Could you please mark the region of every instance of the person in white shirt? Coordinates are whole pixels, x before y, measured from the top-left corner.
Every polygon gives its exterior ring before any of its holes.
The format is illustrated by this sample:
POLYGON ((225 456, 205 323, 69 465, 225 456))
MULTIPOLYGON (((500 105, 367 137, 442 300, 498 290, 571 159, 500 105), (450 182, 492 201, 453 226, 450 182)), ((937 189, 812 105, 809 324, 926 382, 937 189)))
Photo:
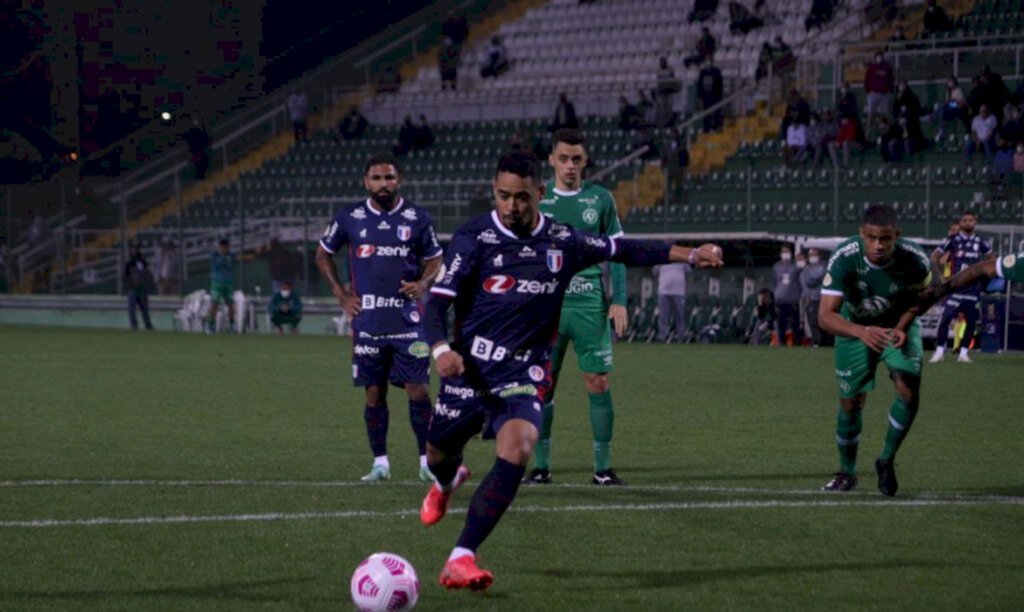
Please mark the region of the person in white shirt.
POLYGON ((998 124, 996 117, 990 113, 987 105, 981 104, 979 113, 972 121, 971 133, 965 145, 965 158, 968 163, 972 162, 974 154, 979 148, 983 150, 986 163, 992 163, 995 151, 995 134, 998 124))

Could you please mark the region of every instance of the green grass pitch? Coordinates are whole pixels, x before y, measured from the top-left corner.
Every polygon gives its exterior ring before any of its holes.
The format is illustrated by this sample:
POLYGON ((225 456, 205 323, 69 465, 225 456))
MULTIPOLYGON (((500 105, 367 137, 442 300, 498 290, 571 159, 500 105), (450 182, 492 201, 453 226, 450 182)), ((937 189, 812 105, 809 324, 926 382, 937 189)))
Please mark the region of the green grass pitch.
POLYGON ((1024 356, 978 356, 975 363, 926 365, 922 409, 897 462, 902 490, 893 502, 876 493, 872 461, 882 445, 892 392, 883 367, 866 411, 858 492, 840 497, 817 492, 837 467, 834 433, 836 397, 831 350, 713 346, 617 345, 612 383, 616 412, 613 464, 630 486, 613 490, 590 487, 590 434, 582 383, 570 357, 558 398, 553 450, 555 485, 521 489, 515 504, 480 552, 481 565, 495 571, 496 583, 486 593, 446 592, 436 584, 437 574, 460 530, 471 490, 493 462, 493 444, 474 439, 465 455, 475 477, 453 500, 453 515, 429 530, 419 524, 417 510, 426 487, 414 480, 418 465, 403 392, 390 390, 392 481, 378 486, 358 483, 370 464, 362 416, 362 392, 350 384, 349 341, 322 337, 219 336, 3 327, 0 335, 0 610, 350 609, 348 579, 359 560, 375 551, 393 551, 412 560, 421 580, 422 610, 931 609, 1021 609, 1024 605, 1024 356))

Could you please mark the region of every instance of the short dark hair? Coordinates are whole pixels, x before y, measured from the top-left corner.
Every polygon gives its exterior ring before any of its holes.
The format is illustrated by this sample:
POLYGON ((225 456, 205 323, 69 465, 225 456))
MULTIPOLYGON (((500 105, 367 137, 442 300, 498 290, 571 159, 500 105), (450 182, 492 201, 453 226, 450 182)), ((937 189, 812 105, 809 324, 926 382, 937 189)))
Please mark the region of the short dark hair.
POLYGON ((556 147, 558 143, 564 143, 568 145, 577 145, 586 146, 586 140, 584 134, 580 130, 572 128, 562 128, 555 131, 552 138, 552 147, 556 147))
POLYGON ((516 151, 510 151, 503 155, 498 162, 496 169, 496 175, 505 172, 513 174, 525 178, 533 178, 537 183, 541 182, 541 170, 539 162, 535 156, 530 152, 516 151))
POLYGON ((893 226, 897 226, 897 218, 896 211, 890 206, 886 204, 875 204, 867 207, 864 213, 862 221, 862 225, 872 225, 880 227, 893 226))
POLYGON ((227 238, 220 238, 218 242, 219 245, 228 245, 229 243, 229 239, 227 238))
POLYGON ((398 173, 401 174, 401 169, 397 157, 389 153, 379 153, 371 156, 367 161, 364 167, 364 174, 365 176, 374 165, 392 165, 398 173))
POLYGON ((968 215, 969 215, 976 218, 977 216, 976 212, 972 209, 969 209, 962 211, 960 216, 962 217, 968 215))

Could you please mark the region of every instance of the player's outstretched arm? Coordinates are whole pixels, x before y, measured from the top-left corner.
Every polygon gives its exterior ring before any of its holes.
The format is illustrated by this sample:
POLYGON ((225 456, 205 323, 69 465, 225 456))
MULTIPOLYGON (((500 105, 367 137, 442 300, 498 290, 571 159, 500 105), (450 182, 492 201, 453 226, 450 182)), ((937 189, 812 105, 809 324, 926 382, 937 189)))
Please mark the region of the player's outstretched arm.
POLYGON ((920 312, 924 312, 943 297, 974 285, 981 280, 995 278, 997 274, 997 265, 995 259, 988 259, 963 270, 941 284, 930 287, 918 294, 918 306, 920 312))
POLYGON ((721 267, 723 264, 721 247, 713 244, 705 244, 695 248, 678 246, 670 246, 662 242, 621 239, 616 242, 617 247, 610 260, 624 263, 628 266, 643 267, 669 263, 689 263, 698 267, 721 267))
POLYGON ((819 325, 821 329, 835 336, 859 339, 875 352, 880 352, 886 348, 892 338, 891 330, 878 327, 860 325, 847 320, 839 314, 843 300, 843 296, 833 295, 822 295, 819 308, 819 325))
POLYGON ((347 291, 340 282, 332 256, 322 245, 317 248, 315 259, 317 267, 321 273, 328 281, 331 287, 332 293, 348 317, 353 320, 361 309, 358 295, 353 292, 347 291))

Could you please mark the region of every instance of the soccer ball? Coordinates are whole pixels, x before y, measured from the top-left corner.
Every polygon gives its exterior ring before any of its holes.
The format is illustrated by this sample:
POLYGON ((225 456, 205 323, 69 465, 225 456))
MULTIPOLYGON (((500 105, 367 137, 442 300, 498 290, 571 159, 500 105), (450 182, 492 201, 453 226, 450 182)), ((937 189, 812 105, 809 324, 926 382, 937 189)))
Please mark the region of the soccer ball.
POLYGON ((417 603, 419 592, 419 582, 412 564, 401 556, 386 552, 380 552, 371 555, 362 561, 356 569, 351 580, 351 595, 358 609, 364 612, 369 612, 411 610, 417 603))

